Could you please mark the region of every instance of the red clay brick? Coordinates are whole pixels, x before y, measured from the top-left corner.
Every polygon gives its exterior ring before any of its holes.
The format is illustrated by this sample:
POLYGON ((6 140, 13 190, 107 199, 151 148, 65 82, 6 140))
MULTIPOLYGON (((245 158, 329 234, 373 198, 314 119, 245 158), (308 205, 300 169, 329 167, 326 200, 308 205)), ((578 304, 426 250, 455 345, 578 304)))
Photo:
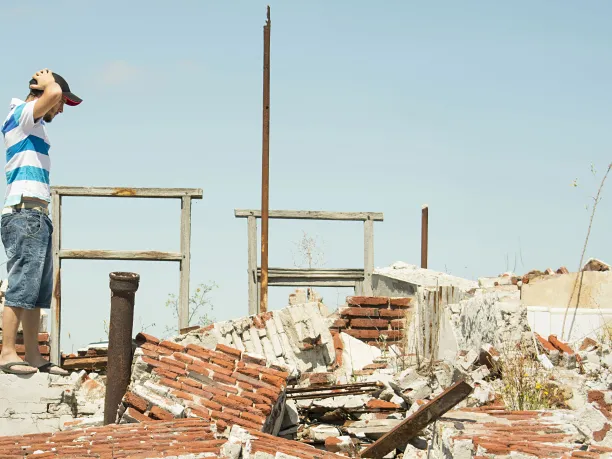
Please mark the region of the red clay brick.
POLYGON ((266 362, 266 360, 262 358, 248 354, 246 352, 242 354, 241 361, 248 363, 251 363, 263 366, 265 366, 266 362))
POLYGON ((159 343, 159 346, 162 347, 167 348, 173 351, 178 352, 184 352, 185 348, 184 346, 170 341, 164 340, 159 343))
POLYGON ((258 416, 245 411, 241 412, 240 417, 256 423, 262 425, 265 423, 266 419, 265 417, 259 416, 258 416))
POLYGON ((385 306, 385 307, 389 305, 389 297, 377 297, 357 296, 347 297, 347 304, 357 306, 385 306))
POLYGON ((225 397, 215 396, 214 398, 213 396, 213 401, 218 403, 225 407, 241 411, 246 407, 251 405, 252 404, 246 405, 245 405, 234 400, 232 400, 227 397, 225 397))
POLYGON ((378 330, 364 329, 348 329, 344 332, 354 337, 359 339, 366 338, 371 338, 375 339, 379 337, 381 333, 382 332, 378 330))
POLYGON ((198 346, 194 344, 188 344, 186 347, 187 353, 190 355, 200 354, 204 360, 208 360, 209 358, 213 356, 213 352, 208 349, 198 346))
POLYGON ((240 404, 246 406, 253 406, 253 400, 233 394, 230 394, 226 397, 231 400, 235 401, 240 404))
POLYGON ((382 400, 376 399, 372 399, 367 402, 366 407, 372 409, 401 409, 400 405, 382 400))
POLYGON ((222 411, 225 413, 235 417, 240 417, 241 411, 227 407, 223 407, 222 411))
POLYGON ((390 320, 391 329, 404 329, 406 324, 406 319, 394 319, 390 320))
POLYGON ((213 380, 218 381, 220 381, 233 386, 237 383, 237 379, 233 377, 229 376, 227 376, 218 372, 213 372, 211 376, 213 380))
POLYGON ((179 377, 178 380, 181 384, 200 389, 202 388, 202 383, 191 378, 185 377, 179 377))
POLYGON ((254 391, 258 394, 263 395, 269 398, 274 402, 276 402, 280 394, 280 389, 276 388, 274 390, 266 388, 258 388, 254 391))
POLYGON ((196 405, 195 405, 188 407, 191 412, 191 413, 201 418, 206 420, 210 420, 210 413, 208 409, 204 408, 200 408, 196 405))
POLYGON ((255 403, 271 405, 272 401, 267 397, 263 396, 263 395, 250 392, 243 392, 242 391, 241 396, 250 400, 255 403))
POLYGON ((166 378, 162 378, 158 383, 164 386, 169 387, 179 390, 183 389, 182 388, 182 384, 179 382, 172 379, 166 378))
POLYGON ((211 410, 221 411, 223 406, 223 405, 215 401, 214 401, 216 397, 217 396, 213 397, 213 400, 209 400, 205 399, 204 398, 200 399, 200 404, 205 407, 211 410))
POLYGON ((150 419, 142 413, 138 411, 132 407, 128 407, 125 413, 128 416, 140 422, 147 421, 151 420, 150 419))
POLYGON ((558 350, 571 355, 575 353, 574 352, 567 344, 562 342, 558 339, 556 335, 550 335, 548 339, 549 342, 558 350))
POLYGON ((249 391, 253 392, 255 389, 252 385, 242 381, 238 381, 237 384, 237 386, 245 391, 249 391))
POLYGON ((193 387, 183 383, 182 388, 182 390, 191 394, 196 395, 205 399, 209 399, 213 397, 214 394, 208 391, 195 387, 193 387))
POLYGON ((243 353, 239 350, 219 343, 216 347, 216 350, 223 353, 227 354, 231 357, 236 359, 240 359, 242 354, 243 353))
POLYGON ((190 364, 194 362, 194 357, 184 353, 182 353, 176 352, 172 354, 172 357, 178 361, 180 361, 186 364, 190 364))
POLYGON ((234 419, 234 417, 228 414, 215 410, 210 413, 212 418, 215 418, 224 420, 230 422, 234 419))
POLYGON ((276 387, 281 388, 285 388, 286 386, 286 380, 277 376, 272 375, 265 373, 264 372, 261 376, 261 380, 275 386, 276 387))
POLYGON ((151 335, 142 332, 137 334, 135 339, 137 343, 150 343, 156 345, 160 343, 159 339, 151 335))
POLYGON ((284 380, 285 380, 289 377, 289 373, 285 371, 277 370, 269 367, 249 364, 246 364, 243 362, 238 362, 238 367, 243 367, 245 364, 247 368, 251 368, 262 373, 266 373, 271 375, 276 376, 284 380))
POLYGON ((192 401, 194 400, 194 397, 190 394, 186 392, 178 390, 174 390, 169 393, 175 397, 185 400, 192 401))
POLYGON ((227 360, 228 359, 219 358, 215 356, 210 359, 211 362, 219 366, 232 370, 235 368, 235 362, 227 360))
POLYGON ((389 325, 389 320, 383 319, 352 319, 350 322, 351 327, 370 328, 378 328, 387 329, 389 325))
POLYGON ((598 343, 594 340, 588 337, 584 339, 580 346, 579 351, 584 351, 592 347, 594 347, 598 346, 598 343))
POLYGON ((234 418, 233 421, 234 423, 239 425, 245 427, 253 429, 257 429, 261 430, 262 426, 249 420, 245 419, 238 418, 234 418))
POLYGON ((174 416, 169 412, 157 406, 153 406, 149 412, 149 416, 153 418, 154 419, 162 420, 166 420, 168 421, 174 419, 174 416))
POLYGON ((139 411, 139 412, 143 413, 147 410, 148 406, 148 402, 144 399, 137 395, 131 392, 127 392, 124 397, 123 401, 127 406, 132 407, 139 411))
POLYGON ((550 342, 538 334, 534 333, 535 336, 538 341, 547 352, 554 351, 558 350, 550 343, 550 342))
POLYGON ((233 371, 227 368, 217 365, 210 363, 202 362, 198 364, 205 368, 210 370, 216 372, 229 376, 233 373, 233 371))
POLYGON ((349 307, 342 307, 344 308, 339 308, 339 312, 341 316, 348 317, 377 317, 379 314, 379 309, 373 308, 349 307))
POLYGON ((407 307, 411 306, 412 298, 406 297, 402 297, 404 298, 392 298, 390 299, 390 303, 392 307, 407 307))
POLYGON ((379 312, 380 317, 395 318, 404 318, 406 314, 404 310, 396 309, 381 309, 379 312))
POLYGON ((186 364, 183 362, 174 359, 174 358, 162 356, 161 358, 160 356, 160 361, 167 364, 177 368, 185 370, 184 369, 186 368, 186 364))
POLYGON ((252 377, 256 379, 260 377, 260 373, 259 371, 252 368, 242 367, 243 368, 238 368, 236 371, 245 375, 252 377))

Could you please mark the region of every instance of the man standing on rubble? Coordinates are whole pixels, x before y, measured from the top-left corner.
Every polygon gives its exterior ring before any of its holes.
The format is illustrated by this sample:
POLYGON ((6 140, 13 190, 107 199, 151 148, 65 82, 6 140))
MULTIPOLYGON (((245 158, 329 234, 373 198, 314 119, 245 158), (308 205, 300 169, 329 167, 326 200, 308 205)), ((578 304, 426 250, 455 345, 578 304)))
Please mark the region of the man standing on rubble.
POLYGON ((53 227, 49 218, 50 188, 49 174, 50 166, 49 152, 50 146, 45 125, 63 112, 64 105, 77 106, 83 101, 72 93, 66 81, 59 75, 45 69, 36 73, 30 81, 30 91, 26 100, 12 99, 8 116, 1 128, 6 148, 6 196, 1 217, 1 237, 7 256, 8 288, 5 295, 2 330, 2 349, 0 353, 0 372, 22 375, 43 372, 66 376, 66 371, 43 358, 38 347, 38 335, 41 309, 50 309, 53 285, 52 244, 51 239, 53 227), (25 361, 20 359, 16 350, 18 329, 21 322, 23 326, 23 341, 25 345, 25 361))

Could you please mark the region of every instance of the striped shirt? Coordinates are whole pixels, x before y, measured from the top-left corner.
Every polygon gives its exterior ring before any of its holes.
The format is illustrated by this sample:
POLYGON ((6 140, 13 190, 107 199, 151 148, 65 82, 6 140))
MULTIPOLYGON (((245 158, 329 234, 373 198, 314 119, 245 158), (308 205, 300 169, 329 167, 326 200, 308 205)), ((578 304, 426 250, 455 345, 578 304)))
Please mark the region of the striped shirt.
POLYGON ((26 197, 35 198, 50 202, 50 183, 49 179, 50 165, 49 151, 50 143, 46 133, 45 124, 43 120, 34 121, 33 113, 35 101, 26 102, 15 98, 11 100, 9 115, 1 128, 6 149, 6 164, 5 169, 7 185, 4 206, 19 204, 26 197))

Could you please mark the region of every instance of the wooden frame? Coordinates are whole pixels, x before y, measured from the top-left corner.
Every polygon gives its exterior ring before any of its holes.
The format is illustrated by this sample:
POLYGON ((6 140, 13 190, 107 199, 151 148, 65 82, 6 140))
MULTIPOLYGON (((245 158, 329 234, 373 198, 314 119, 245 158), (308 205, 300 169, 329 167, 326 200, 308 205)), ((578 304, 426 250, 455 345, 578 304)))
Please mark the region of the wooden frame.
POLYGON ((52 239, 53 253, 53 295, 51 307, 50 360, 56 364, 61 364, 61 351, 60 347, 61 331, 61 260, 66 259, 156 261, 174 261, 180 263, 179 314, 179 329, 188 327, 189 316, 190 245, 191 241, 191 199, 202 199, 203 193, 201 189, 174 188, 123 188, 101 187, 75 187, 53 186, 51 190, 52 219, 54 227, 52 239), (63 249, 61 245, 61 206, 63 197, 111 197, 134 198, 181 199, 181 233, 180 252, 140 251, 94 250, 79 250, 63 249))
MULTIPOLYGON (((269 218, 274 219, 347 221, 364 221, 364 269, 303 269, 269 268, 268 275, 268 283, 272 286, 308 286, 331 287, 353 287, 357 295, 372 295, 372 276, 374 269, 374 239, 373 234, 375 221, 383 221, 383 214, 374 212, 338 212, 287 210, 269 210, 269 218)), ((260 308, 258 299, 261 276, 261 268, 257 266, 257 219, 261 217, 261 210, 253 210, 235 209, 235 218, 247 218, 248 236, 248 281, 249 315, 258 314, 260 308)))

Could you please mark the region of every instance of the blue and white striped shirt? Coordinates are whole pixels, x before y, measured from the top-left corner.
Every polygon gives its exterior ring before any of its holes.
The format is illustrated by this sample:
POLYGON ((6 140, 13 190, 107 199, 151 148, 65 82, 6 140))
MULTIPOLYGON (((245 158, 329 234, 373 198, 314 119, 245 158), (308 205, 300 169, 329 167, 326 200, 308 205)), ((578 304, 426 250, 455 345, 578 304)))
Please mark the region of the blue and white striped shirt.
POLYGON ((46 133, 45 124, 43 120, 34 121, 33 112, 35 101, 26 102, 15 98, 11 100, 9 115, 1 128, 6 149, 6 164, 5 169, 7 185, 4 207, 19 204, 23 198, 35 198, 50 202, 50 160, 49 155, 50 143, 46 133))

